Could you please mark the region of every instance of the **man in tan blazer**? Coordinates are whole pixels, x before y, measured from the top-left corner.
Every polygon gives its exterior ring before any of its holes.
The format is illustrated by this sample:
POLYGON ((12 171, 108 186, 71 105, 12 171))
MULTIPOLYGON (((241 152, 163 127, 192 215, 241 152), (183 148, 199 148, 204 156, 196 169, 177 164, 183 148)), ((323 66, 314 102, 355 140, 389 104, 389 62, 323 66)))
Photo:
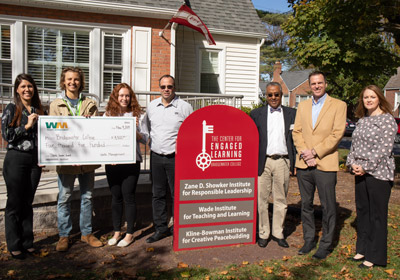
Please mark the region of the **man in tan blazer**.
POLYGON ((325 259, 330 252, 334 234, 336 222, 336 195, 335 190, 337 178, 337 172, 339 168, 337 147, 345 131, 346 115, 347 108, 346 103, 337 99, 331 97, 325 92, 327 85, 324 73, 316 71, 309 75, 309 82, 312 92, 312 98, 300 103, 298 108, 293 131, 293 138, 297 152, 296 159, 297 175, 301 198, 301 214, 303 229, 304 246, 297 252, 301 255, 309 253, 316 245, 315 240, 315 228, 313 203, 315 190, 317 188, 323 212, 322 223, 322 237, 317 251, 312 258, 321 259, 325 259))

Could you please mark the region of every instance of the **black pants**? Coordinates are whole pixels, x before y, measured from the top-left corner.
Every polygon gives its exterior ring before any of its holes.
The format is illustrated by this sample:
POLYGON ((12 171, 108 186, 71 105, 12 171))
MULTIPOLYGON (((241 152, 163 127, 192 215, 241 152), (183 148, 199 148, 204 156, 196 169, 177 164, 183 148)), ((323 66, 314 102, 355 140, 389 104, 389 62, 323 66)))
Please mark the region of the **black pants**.
POLYGON ((105 169, 106 169, 107 180, 112 194, 112 211, 113 227, 114 231, 121 231, 123 211, 123 204, 125 204, 125 214, 127 222, 127 233, 132 234, 134 233, 134 226, 137 214, 136 203, 136 196, 135 194, 138 180, 140 173, 140 162, 134 164, 106 165, 105 169))
POLYGON ((5 211, 5 230, 7 245, 9 251, 17 251, 32 248, 34 239, 33 230, 33 210, 32 205, 35 193, 41 177, 41 169, 37 164, 37 151, 27 152, 23 152, 15 150, 9 150, 5 156, 3 170, 3 176, 6 184, 7 194, 7 199, 5 211))
POLYGON ((387 228, 388 206, 393 181, 385 181, 377 179, 370 175, 367 174, 363 176, 355 176, 355 192, 357 219, 357 233, 356 252, 364 255, 366 260, 375 264, 385 266, 387 263, 387 236, 388 232, 387 228))
POLYGON ((153 186, 152 187, 152 194, 153 219, 155 230, 164 233, 168 232, 168 223, 167 202, 167 198, 168 188, 169 186, 172 199, 172 213, 173 211, 174 192, 175 170, 175 155, 170 155, 164 156, 151 152, 151 166, 153 186))
POLYGON ((336 193, 335 191, 337 179, 337 172, 329 172, 321 171, 315 168, 309 168, 307 169, 298 169, 297 174, 298 181, 301 197, 301 216, 303 227, 303 237, 306 242, 314 241, 315 237, 315 229, 314 210, 313 203, 315 191, 317 188, 323 213, 322 220, 322 232, 323 234, 319 244, 319 249, 327 250, 331 250, 331 247, 334 235, 336 223, 336 193))

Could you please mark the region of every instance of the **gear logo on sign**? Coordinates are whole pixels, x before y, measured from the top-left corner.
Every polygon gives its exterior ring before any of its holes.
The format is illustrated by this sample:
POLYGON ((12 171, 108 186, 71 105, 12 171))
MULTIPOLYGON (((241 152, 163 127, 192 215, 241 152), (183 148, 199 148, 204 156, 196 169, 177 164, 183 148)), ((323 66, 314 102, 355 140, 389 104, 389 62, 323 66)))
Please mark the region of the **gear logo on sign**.
POLYGON ((213 133, 213 125, 207 125, 205 119, 203 122, 202 150, 202 151, 196 158, 196 165, 203 171, 211 165, 212 159, 211 161, 211 157, 206 151, 206 134, 211 133, 213 133))

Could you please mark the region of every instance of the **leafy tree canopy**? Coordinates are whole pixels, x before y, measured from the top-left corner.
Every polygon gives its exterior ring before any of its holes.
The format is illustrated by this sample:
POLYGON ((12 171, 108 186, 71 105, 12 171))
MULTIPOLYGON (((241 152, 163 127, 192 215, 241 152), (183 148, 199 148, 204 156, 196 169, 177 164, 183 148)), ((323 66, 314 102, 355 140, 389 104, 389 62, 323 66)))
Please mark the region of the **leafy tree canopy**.
POLYGON ((273 69, 275 62, 279 60, 283 64, 289 68, 295 63, 293 56, 289 53, 289 49, 287 43, 286 43, 289 38, 287 34, 282 30, 281 25, 286 21, 287 21, 290 15, 288 14, 272 13, 258 10, 258 14, 265 25, 267 30, 267 38, 265 43, 261 49, 261 68, 260 73, 263 75, 267 74, 272 78, 273 69))
POLYGON ((400 64, 400 59, 393 41, 387 38, 383 32, 385 21, 382 17, 380 6, 386 0, 306 0, 294 1, 288 0, 288 2, 297 2, 293 6, 295 12, 281 28, 291 37, 287 42, 291 51, 299 63, 305 67, 312 66, 328 73, 328 80, 330 84, 330 92, 349 103, 355 104, 359 93, 363 87, 369 84, 376 84, 382 88, 400 64))

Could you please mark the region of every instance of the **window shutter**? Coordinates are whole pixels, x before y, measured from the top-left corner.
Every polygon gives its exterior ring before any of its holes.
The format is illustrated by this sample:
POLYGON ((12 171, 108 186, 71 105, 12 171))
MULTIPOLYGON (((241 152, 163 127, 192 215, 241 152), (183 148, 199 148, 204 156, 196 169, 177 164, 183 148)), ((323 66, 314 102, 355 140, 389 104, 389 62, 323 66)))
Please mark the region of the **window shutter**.
MULTIPOLYGON (((0 25, 0 83, 8 84, 12 84, 12 70, 11 49, 11 33, 9 25, 0 25)), ((0 86, 0 97, 12 97, 12 86, 0 86)))

